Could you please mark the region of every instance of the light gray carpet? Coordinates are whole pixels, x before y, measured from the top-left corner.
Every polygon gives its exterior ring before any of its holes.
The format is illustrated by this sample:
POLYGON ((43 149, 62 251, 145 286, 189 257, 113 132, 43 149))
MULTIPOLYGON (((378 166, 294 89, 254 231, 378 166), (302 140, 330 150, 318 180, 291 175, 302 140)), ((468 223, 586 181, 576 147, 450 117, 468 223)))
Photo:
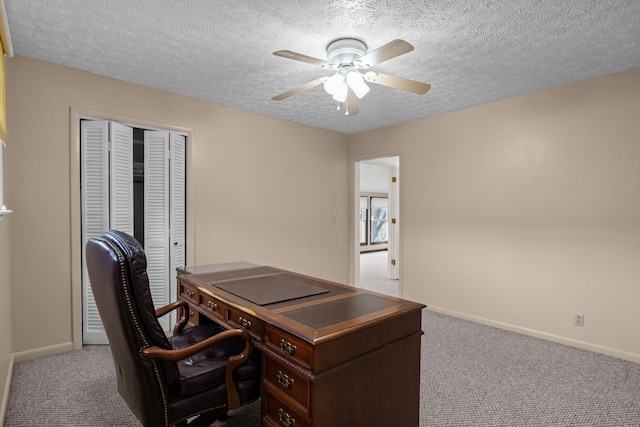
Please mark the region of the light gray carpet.
POLYGON ((388 264, 388 254, 387 250, 380 251, 364 252, 360 254, 360 287, 372 291, 393 296, 399 296, 399 280, 391 280, 387 278, 388 264))
POLYGON ((422 425, 427 426, 616 426, 640 426, 640 364, 625 361, 437 314, 426 312, 423 321, 425 333, 422 350, 425 363, 422 373, 422 425))
MULTIPOLYGON (((551 426, 640 427, 640 364, 633 363, 465 321, 425 310, 423 320, 420 425, 430 427, 551 426)), ((139 425, 117 393, 113 366, 108 346, 88 346, 81 350, 15 364, 5 427, 28 426, 135 426, 139 425)), ((233 412, 225 425, 231 427, 259 427, 259 401, 233 412)), ((354 384, 354 393, 359 392, 354 384)))

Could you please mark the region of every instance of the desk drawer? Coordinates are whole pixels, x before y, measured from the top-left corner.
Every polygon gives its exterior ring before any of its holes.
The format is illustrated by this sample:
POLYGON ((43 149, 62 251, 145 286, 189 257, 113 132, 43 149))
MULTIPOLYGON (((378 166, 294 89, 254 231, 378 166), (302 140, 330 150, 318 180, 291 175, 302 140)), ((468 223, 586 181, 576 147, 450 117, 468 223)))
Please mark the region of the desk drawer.
POLYGON ((184 281, 179 281, 179 295, 181 296, 189 302, 197 306, 199 303, 199 297, 198 290, 194 287, 183 282, 184 281))
POLYGON ((280 400, 274 394, 267 392, 262 396, 263 402, 263 415, 268 424, 281 427, 309 427, 310 423, 307 417, 303 415, 301 411, 293 408, 294 405, 288 404, 280 400))
POLYGON ((267 357, 265 366, 264 381, 268 383, 273 387, 285 393, 306 408, 309 406, 309 395, 310 385, 308 380, 299 375, 294 371, 275 361, 267 357))
POLYGON ((263 321, 253 316, 247 314, 242 311, 231 308, 228 308, 228 321, 234 326, 249 331, 253 338, 261 342, 263 341, 265 327, 263 321))
POLYGON ((312 346, 308 343, 292 335, 278 329, 267 326, 267 343, 276 353, 289 358, 295 363, 308 369, 311 368, 311 364, 312 346))
POLYGON ((203 293, 201 295, 201 301, 200 306, 209 314, 211 314, 220 319, 225 321, 225 306, 217 299, 203 293))

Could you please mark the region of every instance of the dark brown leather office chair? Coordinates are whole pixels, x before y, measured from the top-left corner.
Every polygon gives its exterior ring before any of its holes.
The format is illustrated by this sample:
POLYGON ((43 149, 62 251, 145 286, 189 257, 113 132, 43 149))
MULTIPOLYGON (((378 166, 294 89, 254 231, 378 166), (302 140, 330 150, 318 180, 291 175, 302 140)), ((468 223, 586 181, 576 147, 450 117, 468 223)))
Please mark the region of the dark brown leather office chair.
POLYGON ((152 427, 178 425, 209 425, 218 419, 225 420, 228 410, 256 400, 260 393, 260 355, 258 349, 252 348, 249 333, 243 330, 226 330, 217 325, 207 324, 183 330, 187 320, 185 315, 177 324, 173 335, 168 338, 156 318, 180 307, 188 313, 188 306, 181 300, 154 311, 149 287, 144 250, 134 238, 122 232, 111 230, 99 237, 90 239, 86 247, 86 262, 94 298, 108 338, 116 370, 118 390, 132 411, 144 426, 152 427))

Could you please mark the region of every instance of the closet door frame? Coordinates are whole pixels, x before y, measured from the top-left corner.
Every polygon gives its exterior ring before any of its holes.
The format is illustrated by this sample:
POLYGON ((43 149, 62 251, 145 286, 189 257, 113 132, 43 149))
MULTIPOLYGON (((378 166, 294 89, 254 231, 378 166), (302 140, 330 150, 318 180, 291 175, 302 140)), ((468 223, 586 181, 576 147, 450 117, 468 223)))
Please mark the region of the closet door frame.
POLYGON ((102 120, 113 121, 134 127, 150 129, 162 129, 180 133, 186 135, 185 183, 186 209, 186 265, 195 265, 195 224, 194 197, 195 193, 194 180, 195 173, 194 168, 195 134, 193 129, 159 121, 152 121, 129 116, 77 107, 70 107, 70 114, 70 221, 71 251, 71 306, 72 339, 70 346, 74 349, 82 349, 82 261, 81 175, 81 150, 80 123, 81 119, 102 120))

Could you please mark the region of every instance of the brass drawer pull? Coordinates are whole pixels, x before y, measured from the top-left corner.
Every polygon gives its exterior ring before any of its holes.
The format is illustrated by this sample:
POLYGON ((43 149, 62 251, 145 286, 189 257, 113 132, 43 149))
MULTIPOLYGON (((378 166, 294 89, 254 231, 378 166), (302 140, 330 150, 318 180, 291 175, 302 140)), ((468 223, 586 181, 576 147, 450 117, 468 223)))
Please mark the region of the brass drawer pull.
POLYGON ((207 306, 211 311, 215 311, 217 308, 217 303, 215 303, 211 301, 207 301, 207 306))
POLYGON ((297 347, 289 342, 284 340, 285 339, 281 339, 280 342, 280 346, 281 350, 288 354, 292 356, 295 352, 297 349, 297 347))
POLYGON ((248 330, 251 326, 251 321, 242 317, 239 317, 238 323, 243 329, 248 330))
POLYGON ((282 424, 287 427, 291 427, 295 425, 295 419, 293 418, 281 408, 280 407, 278 414, 279 419, 282 424))
POLYGON ((292 387, 294 383, 294 379, 291 378, 284 374, 280 371, 278 371, 277 378, 278 382, 284 387, 288 389, 292 387))
POLYGON ((192 298, 195 294, 192 290, 188 289, 185 289, 185 294, 190 298, 192 298))

